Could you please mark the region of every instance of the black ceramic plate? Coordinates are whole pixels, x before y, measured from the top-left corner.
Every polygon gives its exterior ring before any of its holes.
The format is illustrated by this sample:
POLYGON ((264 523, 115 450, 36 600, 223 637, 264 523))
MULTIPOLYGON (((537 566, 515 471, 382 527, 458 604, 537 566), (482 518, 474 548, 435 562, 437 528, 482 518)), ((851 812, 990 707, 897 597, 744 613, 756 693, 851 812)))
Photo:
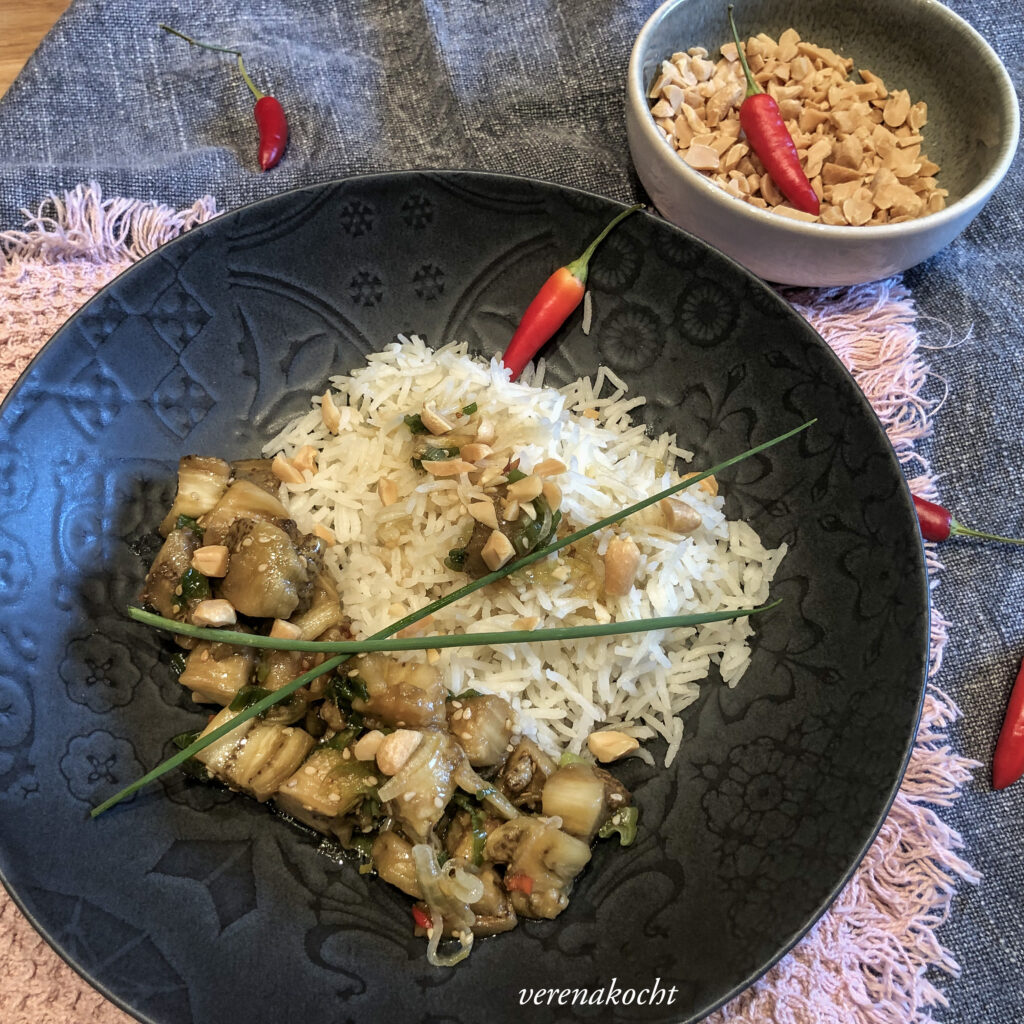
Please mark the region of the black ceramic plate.
POLYGON ((754 979, 807 929, 850 875, 883 818, 898 785, 919 713, 928 641, 927 588, 916 524, 896 460, 868 404, 822 340, 764 285, 701 243, 648 215, 633 215, 607 240, 592 270, 594 326, 586 338, 575 316, 548 350, 552 378, 561 381, 608 363, 650 400, 643 414, 654 429, 674 428, 704 463, 730 455, 816 416, 813 430, 723 476, 728 513, 748 519, 768 542, 792 545, 773 590, 785 604, 758 620, 754 664, 734 691, 712 680, 686 716, 688 737, 672 770, 626 769, 643 814, 640 840, 628 851, 601 843, 562 917, 480 943, 468 961, 454 970, 432 969, 412 928, 407 897, 318 853, 316 844, 252 801, 171 778, 93 822, 86 811, 169 753, 168 738, 201 720, 172 676, 163 640, 125 618, 154 547, 153 532, 173 494, 177 457, 188 452, 251 456, 328 378, 405 331, 437 343, 458 337, 482 353, 498 353, 541 279, 578 252, 619 207, 605 199, 537 182, 471 173, 406 173, 352 179, 286 194, 227 215, 162 248, 113 282, 64 327, 35 361, 3 408, 0 547, 0 872, 36 928, 92 983, 142 1020, 161 1022, 450 1020, 694 1020, 754 979), (669 992, 656 1007, 521 1007, 539 989, 646 989, 656 982, 669 992))

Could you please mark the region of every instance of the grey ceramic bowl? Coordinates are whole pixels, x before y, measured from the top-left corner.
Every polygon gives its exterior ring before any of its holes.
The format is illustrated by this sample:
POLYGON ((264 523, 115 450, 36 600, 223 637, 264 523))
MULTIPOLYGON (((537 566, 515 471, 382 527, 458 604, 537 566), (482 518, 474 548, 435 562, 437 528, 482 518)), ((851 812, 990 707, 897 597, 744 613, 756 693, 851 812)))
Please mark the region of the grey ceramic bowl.
POLYGON ((950 191, 944 211, 904 223, 871 227, 845 227, 795 221, 757 208, 733 197, 686 164, 673 150, 652 119, 646 94, 661 62, 674 52, 701 45, 717 58, 719 47, 729 39, 725 0, 668 0, 647 20, 634 45, 629 66, 626 109, 629 144, 638 175, 657 209, 668 219, 715 246, 766 280, 802 286, 834 286, 874 280, 905 270, 940 251, 974 219, 1005 174, 1016 150, 1019 133, 1019 108, 1011 80, 991 47, 963 19, 933 0, 745 0, 735 11, 742 37, 764 32, 776 39, 785 28, 794 27, 804 39, 831 48, 882 77, 888 87, 908 89, 912 100, 928 102, 925 153, 940 166, 939 183, 950 191))

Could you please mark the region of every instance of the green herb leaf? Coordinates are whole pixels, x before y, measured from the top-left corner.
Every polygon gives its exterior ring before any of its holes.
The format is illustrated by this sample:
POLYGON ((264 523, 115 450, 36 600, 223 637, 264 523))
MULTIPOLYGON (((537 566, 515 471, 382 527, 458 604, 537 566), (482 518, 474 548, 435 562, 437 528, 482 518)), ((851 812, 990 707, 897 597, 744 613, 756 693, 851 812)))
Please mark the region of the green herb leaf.
POLYGON ((462 700, 467 700, 476 697, 484 696, 481 692, 471 688, 456 694, 449 691, 445 701, 462 700))
POLYGON ((199 526, 198 521, 193 517, 183 514, 179 514, 175 523, 175 529, 180 530, 186 529, 191 531, 197 535, 200 540, 202 540, 204 533, 203 529, 199 526))
POLYGON ((509 471, 506 475, 508 484, 514 483, 526 478, 526 473, 516 468, 509 471))
POLYGON ((345 675, 343 676, 335 676, 328 684, 325 695, 338 707, 350 706, 354 699, 358 699, 365 703, 370 700, 366 681, 357 675, 351 676, 345 675))
POLYGON ((464 415, 470 416, 478 411, 478 403, 474 402, 463 407, 462 411, 464 415))
POLYGON ((429 432, 427 427, 423 423, 420 414, 413 414, 404 416, 404 422, 412 434, 424 434, 429 432))
POLYGON ((351 744, 359 734, 361 729, 353 726, 349 726, 334 735, 328 739, 323 740, 317 744, 317 749, 322 749, 343 750, 351 744))
POLYGON ((229 709, 236 712, 245 711, 275 691, 258 686, 247 685, 240 688, 229 705, 229 709))
POLYGON ((461 449, 457 446, 449 446, 445 447, 437 446, 428 446, 419 457, 420 462, 435 462, 444 461, 455 458, 459 455, 461 449))
POLYGON ((211 592, 208 578, 197 570, 190 567, 182 576, 179 583, 181 603, 204 600, 210 597, 211 592))
POLYGON ((187 664, 187 656, 183 651, 178 651, 173 654, 170 659, 170 667, 175 676, 179 677, 185 669, 187 664))

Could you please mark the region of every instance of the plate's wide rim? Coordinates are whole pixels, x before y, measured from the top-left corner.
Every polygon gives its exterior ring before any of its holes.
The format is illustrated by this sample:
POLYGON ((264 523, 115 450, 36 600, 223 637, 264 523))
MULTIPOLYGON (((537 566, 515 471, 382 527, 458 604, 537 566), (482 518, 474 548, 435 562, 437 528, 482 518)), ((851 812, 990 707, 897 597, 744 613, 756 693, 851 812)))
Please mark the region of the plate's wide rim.
MULTIPOLYGON (((153 249, 112 278, 71 315, 37 351, 0 403, 0 428, 4 428, 7 413, 43 358, 61 341, 63 334, 131 273, 157 259, 169 249, 186 243, 195 235, 220 230, 233 218, 278 203, 298 194, 324 191, 365 182, 374 184, 423 178, 470 178, 489 183, 526 183, 621 208, 627 203, 588 190, 541 178, 475 169, 439 168, 407 169, 359 173, 293 187, 224 211, 153 249)), ((922 595, 922 676, 917 689, 917 700, 898 770, 874 822, 847 869, 809 915, 805 923, 785 939, 780 949, 712 1004, 700 1010, 701 1016, 687 1018, 695 1023, 718 1010, 752 986, 783 959, 812 930, 851 881, 878 836, 899 793, 914 750, 927 694, 931 651, 929 625, 932 608, 924 543, 916 529, 917 544, 915 553, 922 595)), ((647 208, 657 223, 710 251, 729 264, 752 285, 771 296, 815 336, 827 361, 853 384, 858 401, 873 420, 902 485, 900 492, 908 517, 916 523, 911 494, 890 439, 875 410, 843 362, 818 331, 789 304, 779 292, 733 258, 647 208)), ((142 1024, 160 1024, 156 1019, 135 1008, 91 973, 90 968, 78 962, 66 945, 46 928, 8 881, 0 857, 0 882, 20 912, 57 955, 96 991, 142 1024)))

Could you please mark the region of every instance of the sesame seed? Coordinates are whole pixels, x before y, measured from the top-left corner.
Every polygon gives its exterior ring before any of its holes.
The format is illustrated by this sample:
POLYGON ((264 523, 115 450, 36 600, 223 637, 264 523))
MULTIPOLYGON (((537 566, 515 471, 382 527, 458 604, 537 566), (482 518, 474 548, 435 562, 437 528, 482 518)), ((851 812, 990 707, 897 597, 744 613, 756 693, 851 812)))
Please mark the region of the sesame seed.
POLYGON ((297 785, 297 780, 293 778, 287 782, 287 788, 295 788, 297 785))
POLYGON ((416 794, 416 790, 412 790, 403 794, 402 799, 407 802, 411 802, 415 798, 416 794))
POLYGON ((347 746, 342 753, 342 759, 351 759, 351 752, 347 746))
POLYGON ((340 794, 336 793, 330 793, 328 798, 330 802, 340 802, 341 798, 340 794))
POLYGON ((472 716, 472 709, 467 707, 464 711, 463 714, 464 719, 469 720, 472 716))
POLYGON ((248 547, 252 545, 253 541, 251 537, 246 537, 242 542, 242 547, 248 547))
POLYGON ((262 573, 266 572, 268 568, 268 564, 264 562, 257 565, 257 571, 262 573))
POLYGON ((304 769, 304 773, 307 775, 315 775, 315 767, 307 765, 304 769))
POLYGON ((463 706, 461 702, 459 701, 452 701, 452 704, 453 708, 457 709, 461 709, 463 706))
POLYGON ((436 808, 440 809, 444 806, 444 802, 440 796, 435 796, 433 803, 436 808))
POLYGON ((374 776, 370 776, 365 780, 367 785, 373 786, 377 785, 379 780, 374 776))

